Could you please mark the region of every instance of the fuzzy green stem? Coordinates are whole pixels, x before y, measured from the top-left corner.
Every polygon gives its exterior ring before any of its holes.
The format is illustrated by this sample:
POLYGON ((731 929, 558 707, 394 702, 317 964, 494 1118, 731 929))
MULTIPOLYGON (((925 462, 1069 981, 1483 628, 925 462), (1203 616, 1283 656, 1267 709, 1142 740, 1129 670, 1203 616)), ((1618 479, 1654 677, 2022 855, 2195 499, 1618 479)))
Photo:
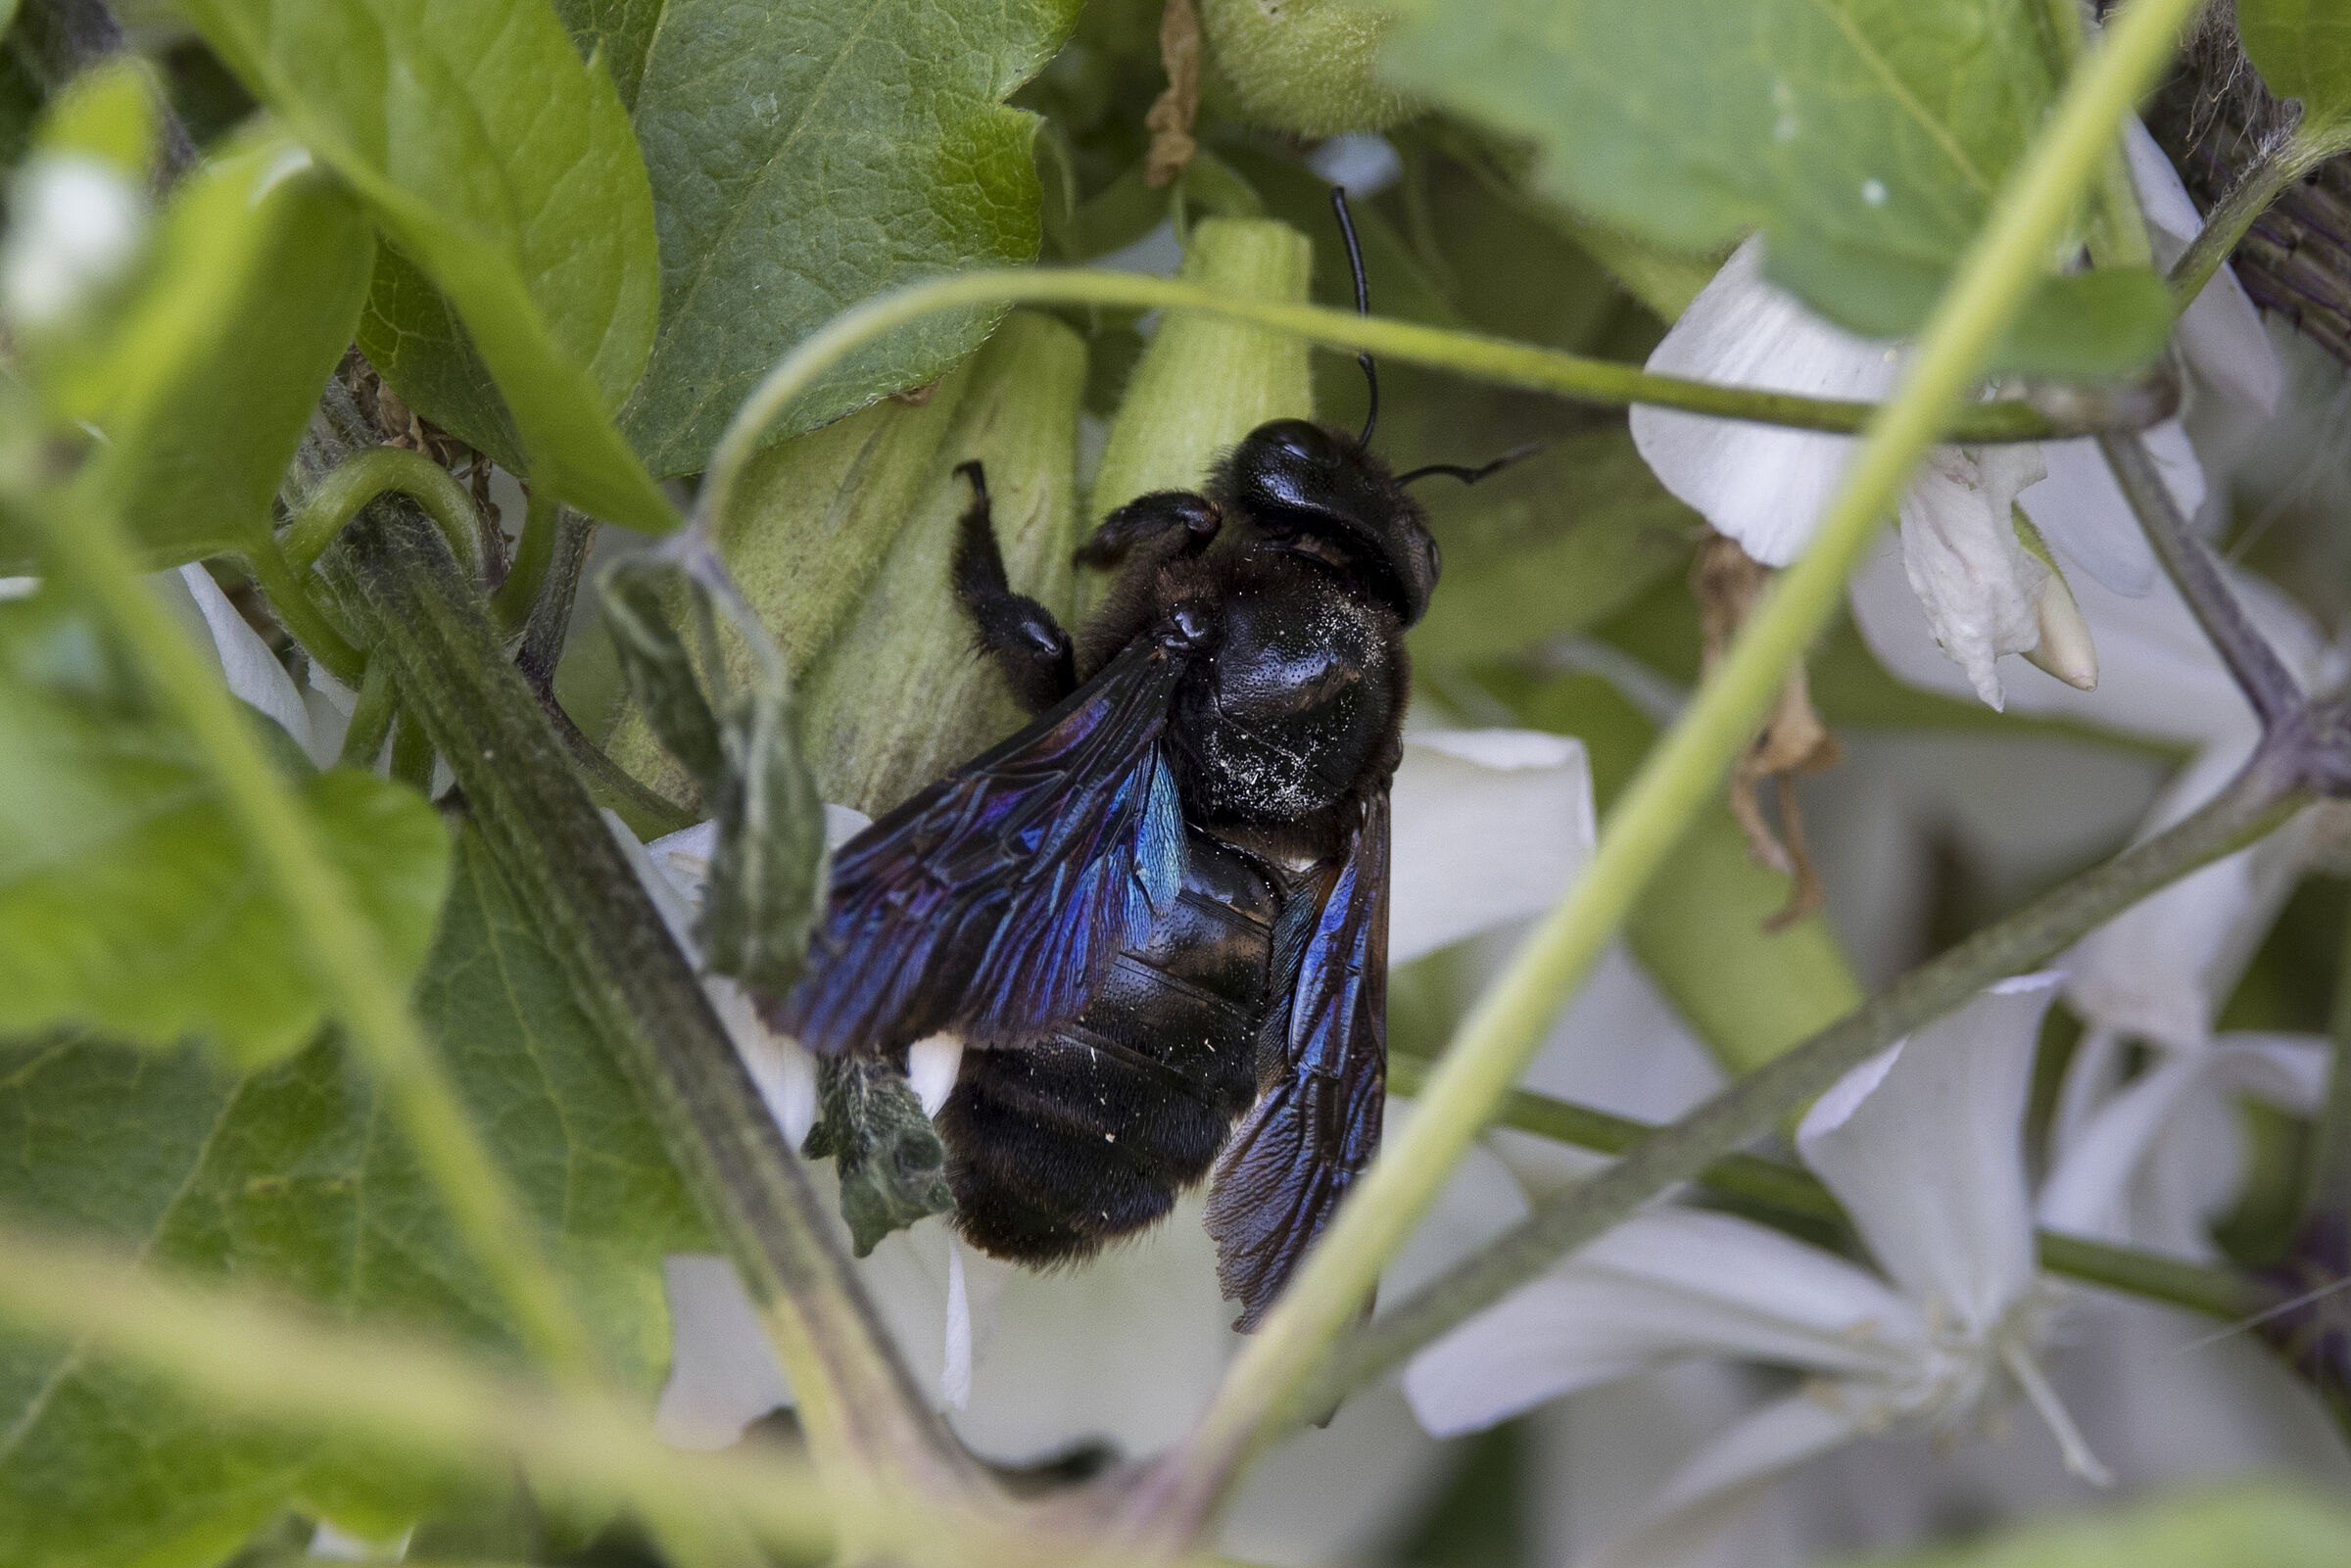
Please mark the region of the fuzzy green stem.
POLYGON ((339 766, 372 771, 380 756, 398 711, 397 691, 391 680, 388 664, 373 660, 366 667, 337 759, 339 766))
MULTIPOLYGON (((1289 332, 1324 348, 1375 355, 1504 384, 1607 405, 1647 404, 1727 418, 1849 434, 1863 432, 1882 408, 1874 404, 1722 386, 1463 331, 1356 314, 1322 307, 1247 299, 1155 276, 1084 269, 982 270, 913 285, 866 302, 837 317, 787 355, 738 409, 714 452, 696 505, 698 514, 724 517, 741 468, 764 444, 768 429, 814 381, 858 347, 927 315, 976 305, 1049 304, 1193 309, 1289 332)), ((2056 419, 2026 401, 1973 402, 1948 413, 1947 434, 1973 444, 2034 441, 2093 433, 2107 423, 2056 419)), ((2114 422, 2138 429, 2150 416, 2138 400, 2126 400, 2114 422)))
POLYGON ((380 445, 358 452, 329 472, 312 488, 281 536, 286 555, 297 570, 308 573, 331 543, 367 502, 388 492, 404 493, 416 500, 443 535, 456 558, 478 567, 486 556, 480 532, 484 524, 470 498, 448 471, 416 451, 380 445))
POLYGON ((2282 191, 2333 156, 2351 147, 2351 122, 2300 127, 2291 137, 2270 149, 2242 171, 2233 185, 2209 214, 2199 233, 2174 264, 2167 278, 2178 309, 2185 309, 2243 238, 2247 231, 2282 191))
MULTIPOLYGON (((2081 1281, 2178 1306, 2228 1321, 2247 1316, 2266 1306, 2266 1298, 2230 1270, 2044 1229, 2037 1237, 2042 1267, 2081 1281)), ((1694 1179, 1715 1192, 1796 1218, 1845 1223, 1849 1220, 1835 1196, 1809 1171, 1778 1161, 1735 1153, 1706 1165, 1694 1179)), ((1512 1090, 1492 1122, 1598 1153, 1623 1155, 1659 1130, 1658 1125, 1527 1091, 1512 1090)), ((1427 1079, 1431 1065, 1420 1059, 1398 1055, 1390 1059, 1390 1092, 1412 1097, 1427 1079)))
MULTIPOLYGON (((1946 433, 1997 339, 2019 311, 2127 112, 2157 75, 2196 0, 2134 0, 2107 32, 2104 47, 2074 76, 1932 314, 1890 404, 1879 411, 1802 557, 1769 589, 1718 668, 1650 756, 1608 818, 1591 865, 1464 1019, 1411 1122, 1361 1177, 1271 1314, 1236 1357, 1191 1438, 1137 1497, 1137 1522, 1179 1539, 1200 1526, 1256 1449, 1298 1413, 1318 1367, 1357 1316, 1376 1278, 1531 1058, 1558 1013, 1751 736, 1795 662, 1843 602, 1844 588, 1930 445, 1946 433)), ((1801 1102, 1784 1077, 1760 1126, 1801 1102)), ((1739 1086, 1769 1081, 1788 1057, 1739 1086)), ((1710 1147, 1688 1175, 1730 1147, 1710 1147)))
MULTIPOLYGON (((1878 1051, 1968 1000, 1997 979, 2033 969, 2152 891, 2271 830, 2298 803, 2277 759, 2264 752, 2221 794, 2163 833, 2074 879, 1907 974, 1883 994, 1791 1052, 1729 1085, 1679 1120, 1642 1139, 1616 1165, 1566 1192, 1542 1201, 1526 1220, 1356 1336, 1300 1403, 1326 1402, 1381 1372, 1622 1220, 1672 1183, 1691 1179, 1774 1126, 1878 1051)), ((1415 1127, 1431 1114, 1424 1096, 1415 1127)))
POLYGON ((260 749, 212 661, 201 654, 142 583, 118 519, 103 507, 37 504, 24 508, 45 530, 54 557, 128 652, 168 712, 190 733, 210 780, 272 892, 292 918, 297 960, 310 970, 355 1051, 380 1085, 465 1246, 514 1314, 527 1344, 551 1365, 572 1374, 594 1365, 591 1344, 521 1208, 471 1122, 408 1006, 405 988, 384 963, 381 948, 302 806, 260 749))
POLYGON ((297 570, 283 552, 274 536, 252 546, 242 556, 283 625, 310 654, 345 685, 357 685, 362 678, 366 658, 333 626, 310 593, 306 573, 297 570))
POLYGON ((532 488, 517 553, 506 578, 493 597, 493 608, 501 625, 510 632, 520 632, 528 622, 554 556, 560 510, 550 489, 543 485, 532 488))
POLYGON ((511 663, 480 594, 412 507, 391 497, 357 522, 330 567, 335 587, 371 625, 373 656, 390 660, 408 714, 420 720, 451 768, 486 843, 566 969, 574 996, 634 1084, 667 1150, 736 1264, 796 1395, 801 1427, 829 1483, 860 1497, 904 1485, 936 1499, 963 1496, 981 1482, 914 1387, 830 1230, 830 1222, 696 977, 577 779, 539 700, 511 663))
POLYGON ((430 793, 433 777, 434 748, 430 736, 422 725, 412 714, 398 708, 396 699, 396 722, 392 734, 392 748, 389 771, 391 777, 408 784, 422 793, 430 793))

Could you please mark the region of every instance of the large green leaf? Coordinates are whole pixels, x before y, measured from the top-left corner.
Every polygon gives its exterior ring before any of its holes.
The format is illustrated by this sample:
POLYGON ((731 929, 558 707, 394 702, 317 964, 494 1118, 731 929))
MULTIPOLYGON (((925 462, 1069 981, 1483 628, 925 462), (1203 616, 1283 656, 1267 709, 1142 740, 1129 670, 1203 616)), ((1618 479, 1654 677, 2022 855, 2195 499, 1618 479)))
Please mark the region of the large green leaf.
MULTIPOLYGON (((1078 0, 994 0, 979 7, 933 0, 666 0, 646 59, 633 118, 653 181, 662 265, 660 327, 645 378, 622 422, 657 474, 699 470, 735 406, 783 353, 840 311, 898 284, 962 268, 1027 262, 1037 254, 1039 195, 1030 146, 1036 119, 1002 103, 1069 35, 1078 0)), ((933 380, 980 342, 997 312, 978 309, 926 319, 852 356, 796 404, 778 433, 806 430, 885 395, 933 380)))
POLYGON ((87 475, 119 509, 154 567, 245 547, 271 528, 271 504, 324 382, 351 342, 374 250, 373 232, 345 189, 301 147, 269 128, 250 134, 180 185, 166 217, 154 275, 111 344, 110 399, 96 420, 107 436, 87 475))
POLYGON ((2159 1495, 2119 1508, 2033 1521, 2016 1528, 1964 1542, 1865 1559, 1869 1568, 2330 1568, 2351 1559, 2351 1514, 2338 1497, 2273 1482, 2236 1482, 2185 1495, 2159 1495))
MULTIPOLYGON (((1667 0, 1632 7, 1597 0, 1397 0, 1408 20, 1382 58, 1392 75, 1445 105, 1536 144, 1538 180, 1555 198, 1623 233, 1680 251, 1715 251, 1754 228, 1767 233, 1770 273, 1831 318, 1867 335, 1899 335, 1917 327, 2057 93, 2050 8, 2039 0, 1763 0, 1748 5, 1667 0)), ((1998 354, 2003 367, 2050 374, 2108 375, 2142 363, 2161 348, 2170 320, 2158 279, 2141 268, 2048 279, 1998 354)))
MULTIPOLYGON (((0 606, 0 1033, 76 1022, 158 1046, 200 1031, 235 1055, 255 1061, 291 1051, 317 1028, 328 1000, 299 961, 288 914, 271 895, 250 848, 181 732, 157 720, 83 619, 58 607, 53 593, 0 606)), ((339 770, 301 781, 298 801, 355 894, 389 964, 411 974, 424 960, 447 881, 448 836, 430 806, 410 789, 363 773, 339 770)))
POLYGON ((446 294, 512 413, 534 478, 583 509, 616 522, 656 530, 673 525, 675 514, 609 418, 642 373, 659 307, 650 190, 611 76, 583 63, 546 0, 187 0, 183 10, 250 90, 353 186, 402 251, 446 294))
MULTIPOLYGON (((288 1289, 337 1317, 390 1320, 515 1354, 520 1345, 492 1286, 464 1253, 383 1100, 331 1041, 241 1079, 197 1046, 157 1054, 85 1038, 0 1045, 0 1210, 138 1249, 152 1263, 288 1289)), ((612 1364, 633 1387, 649 1390, 665 1363, 669 1334, 657 1264, 662 1252, 708 1245, 688 1199, 617 1068, 602 1051, 490 858, 470 832, 461 837, 454 897, 417 1000, 420 1012, 528 1210, 540 1219, 612 1364)), ((379 1458, 228 1426, 70 1346, 0 1338, 0 1561, 65 1568, 210 1564, 287 1503, 315 1507, 369 1535, 393 1535, 412 1512, 455 1487, 500 1486, 504 1478, 415 1477, 379 1458)))
POLYGON ((2270 91, 2277 97, 2301 100, 2304 130, 2331 124, 2351 115, 2351 11, 2335 0, 2236 0, 2236 24, 2246 51, 2270 91))
POLYGON ((554 8, 584 56, 600 62, 610 73, 624 107, 634 108, 648 51, 668 0, 554 0, 554 8))

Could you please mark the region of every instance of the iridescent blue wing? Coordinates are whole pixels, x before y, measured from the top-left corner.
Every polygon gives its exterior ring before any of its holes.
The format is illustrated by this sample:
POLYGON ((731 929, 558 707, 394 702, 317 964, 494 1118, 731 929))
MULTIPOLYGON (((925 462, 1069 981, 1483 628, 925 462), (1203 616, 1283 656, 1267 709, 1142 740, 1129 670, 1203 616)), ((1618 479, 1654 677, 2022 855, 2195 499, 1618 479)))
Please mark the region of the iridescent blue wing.
POLYGON ((1081 1010, 1104 965, 1125 945, 1141 945, 1157 913, 1170 908, 1183 882, 1183 835, 1178 802, 1166 752, 1166 726, 1185 653, 1141 641, 1019 734, 905 802, 842 847, 834 864, 826 913, 800 982, 770 1009, 770 1022, 821 1055, 890 1050, 944 1030, 978 1046, 1015 1044, 1073 1018, 1081 1010))
POLYGON ((1256 1327, 1306 1251, 1377 1148, 1384 1111, 1390 808, 1384 790, 1369 800, 1336 869, 1296 894, 1275 936, 1273 1007, 1261 1047, 1261 1096, 1219 1156, 1205 1220, 1218 1248, 1222 1293, 1243 1307, 1234 1327, 1246 1332, 1256 1327))

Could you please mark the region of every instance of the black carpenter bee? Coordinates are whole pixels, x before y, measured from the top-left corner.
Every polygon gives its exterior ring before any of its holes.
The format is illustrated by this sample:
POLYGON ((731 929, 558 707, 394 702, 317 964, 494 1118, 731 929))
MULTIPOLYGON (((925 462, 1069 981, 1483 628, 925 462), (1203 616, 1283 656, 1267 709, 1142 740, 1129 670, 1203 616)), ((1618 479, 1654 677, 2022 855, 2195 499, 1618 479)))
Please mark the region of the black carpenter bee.
MULTIPOLYGON (((964 1043, 958 1081, 937 1117, 960 1233, 986 1253, 1037 1265, 1079 1259, 1167 1214, 1176 1194, 1215 1169, 1206 1219, 1243 1330, 1256 1325, 1378 1143, 1384 1107, 1389 793, 1409 688, 1403 633, 1422 615, 1439 574, 1438 548, 1405 484, 1434 471, 1472 481, 1493 470, 1439 465, 1397 476, 1367 447, 1377 409, 1359 438, 1297 418, 1261 425, 1217 464, 1202 491, 1150 493, 1109 513, 1078 557, 1119 575, 1077 643, 1045 608, 1009 589, 978 463, 962 465, 973 490, 952 583, 987 653, 1034 719, 1010 738, 914 795, 840 849, 805 977, 771 1009, 773 1022, 820 1054, 901 1060, 912 1042, 944 1032, 964 1043)), ((1342 196, 1333 193, 1363 307, 1363 273, 1342 196)))

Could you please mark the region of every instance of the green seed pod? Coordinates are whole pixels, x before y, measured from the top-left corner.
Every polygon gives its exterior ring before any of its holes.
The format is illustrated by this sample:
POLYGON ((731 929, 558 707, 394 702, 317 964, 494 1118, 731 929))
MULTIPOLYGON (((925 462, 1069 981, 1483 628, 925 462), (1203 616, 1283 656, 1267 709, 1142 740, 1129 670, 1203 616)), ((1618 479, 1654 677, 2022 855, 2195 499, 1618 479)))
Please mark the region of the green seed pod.
POLYGON ((1249 123, 1315 137, 1384 129, 1420 111, 1419 101, 1383 80, 1376 71, 1376 55, 1394 28, 1395 17, 1340 0, 1200 0, 1212 83, 1249 123))
MULTIPOLYGON (((1313 413, 1308 346, 1299 338, 1227 319, 1169 310, 1136 364, 1111 428, 1092 487, 1089 509, 1095 519, 1137 496, 1159 490, 1196 490, 1216 458, 1265 420, 1313 413)), ((1309 240, 1289 226, 1271 220, 1213 219, 1196 223, 1179 278, 1220 294, 1289 303, 1306 302, 1313 254, 1309 240)))
POLYGON ((1041 312, 1014 311, 968 365, 953 419, 926 471, 927 488, 849 623, 800 684, 808 754, 825 798, 878 815, 1020 726, 1023 718, 993 665, 976 655, 972 627, 952 593, 951 564, 973 487, 953 469, 968 460, 982 462, 989 492, 993 526, 1011 585, 1070 624, 1075 606, 1073 551, 1079 540, 1076 471, 1077 415, 1086 379, 1086 346, 1074 330, 1041 312))

